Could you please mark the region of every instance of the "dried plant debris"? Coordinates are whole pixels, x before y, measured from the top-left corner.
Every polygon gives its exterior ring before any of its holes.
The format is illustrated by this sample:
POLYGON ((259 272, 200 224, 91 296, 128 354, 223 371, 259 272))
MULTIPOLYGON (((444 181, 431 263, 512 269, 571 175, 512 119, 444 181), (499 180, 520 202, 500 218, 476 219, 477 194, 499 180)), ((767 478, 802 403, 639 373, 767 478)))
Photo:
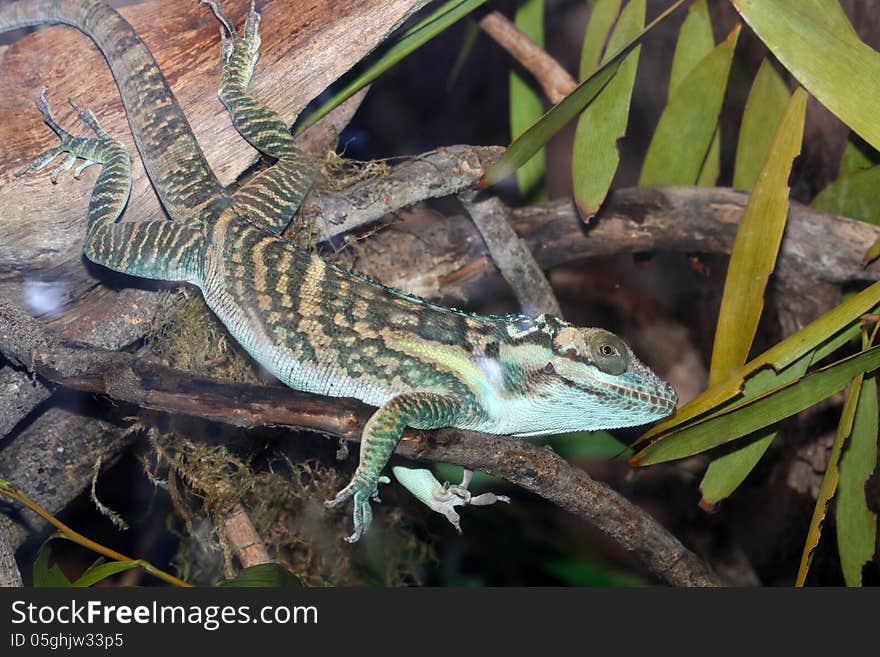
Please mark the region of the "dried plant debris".
POLYGON ((184 290, 178 293, 184 298, 175 306, 175 310, 160 324, 146 336, 145 347, 149 353, 158 357, 169 366, 186 371, 199 376, 214 377, 242 383, 257 383, 265 380, 259 375, 259 366, 249 357, 207 307, 200 295, 184 290))
POLYGON ((341 539, 347 534, 347 514, 325 512, 322 502, 332 496, 350 475, 311 459, 296 462, 277 450, 267 455, 264 449, 255 449, 251 455, 242 456, 223 445, 206 445, 177 432, 157 435, 154 443, 156 459, 166 470, 167 487, 177 519, 175 530, 182 540, 175 562, 181 574, 196 577, 201 582, 234 576, 236 566, 232 549, 221 532, 222 520, 238 502, 243 505, 270 555, 309 586, 378 584, 388 586, 420 584, 424 579, 424 564, 436 561, 432 546, 417 537, 398 510, 388 506, 382 507, 384 532, 355 551, 341 539))

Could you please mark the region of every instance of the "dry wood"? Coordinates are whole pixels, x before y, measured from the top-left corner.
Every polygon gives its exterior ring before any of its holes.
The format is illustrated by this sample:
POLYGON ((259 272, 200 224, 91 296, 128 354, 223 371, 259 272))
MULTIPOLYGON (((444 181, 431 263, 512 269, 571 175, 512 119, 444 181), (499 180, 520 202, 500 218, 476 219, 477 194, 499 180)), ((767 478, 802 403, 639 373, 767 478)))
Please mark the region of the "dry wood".
POLYGON ((246 568, 272 562, 265 545, 256 530, 245 508, 239 503, 234 506, 231 511, 222 518, 221 525, 223 531, 242 567, 246 568))

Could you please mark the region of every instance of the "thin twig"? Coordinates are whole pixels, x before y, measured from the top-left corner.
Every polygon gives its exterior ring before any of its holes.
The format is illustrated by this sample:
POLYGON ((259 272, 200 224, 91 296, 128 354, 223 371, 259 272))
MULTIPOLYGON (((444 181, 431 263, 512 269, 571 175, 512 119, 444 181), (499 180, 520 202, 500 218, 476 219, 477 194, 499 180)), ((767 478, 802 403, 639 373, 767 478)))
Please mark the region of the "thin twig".
POLYGON ((459 198, 479 231, 493 262, 497 265, 501 274, 510 286, 523 312, 531 316, 547 313, 561 318, 563 313, 547 279, 531 252, 514 230, 510 222, 510 213, 507 207, 499 198, 485 193, 470 190, 459 194, 459 198))
POLYGON ((479 21, 480 27, 532 74, 539 83, 549 101, 555 105, 575 89, 577 82, 558 62, 513 23, 498 11, 491 11, 479 21))
MULTIPOLYGON (((373 410, 356 400, 321 397, 276 386, 245 385, 198 378, 177 370, 145 362, 129 354, 104 350, 53 338, 42 325, 13 304, 0 297, 0 352, 24 364, 27 368, 59 384, 103 395, 151 409, 190 415, 243 427, 292 426, 357 441, 373 410)), ((596 524, 603 532, 636 554, 655 575, 674 585, 713 585, 719 582, 710 569, 649 515, 606 486, 593 480, 551 451, 520 441, 467 431, 449 429, 430 432, 408 430, 398 451, 405 456, 450 462, 503 477, 596 524)))

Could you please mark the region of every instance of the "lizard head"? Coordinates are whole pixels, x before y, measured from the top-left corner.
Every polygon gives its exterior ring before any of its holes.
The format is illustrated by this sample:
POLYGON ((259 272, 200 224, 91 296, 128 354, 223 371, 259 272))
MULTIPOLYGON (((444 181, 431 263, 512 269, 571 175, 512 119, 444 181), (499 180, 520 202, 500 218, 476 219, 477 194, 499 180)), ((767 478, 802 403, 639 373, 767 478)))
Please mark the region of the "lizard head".
POLYGON ((528 358, 522 358, 524 351, 519 352, 527 396, 532 400, 535 411, 519 419, 519 427, 514 429, 516 435, 531 435, 563 431, 607 429, 645 424, 669 415, 676 407, 677 395, 674 389, 640 361, 620 337, 604 329, 576 327, 550 316, 544 315, 534 321, 535 334, 528 352, 528 358))

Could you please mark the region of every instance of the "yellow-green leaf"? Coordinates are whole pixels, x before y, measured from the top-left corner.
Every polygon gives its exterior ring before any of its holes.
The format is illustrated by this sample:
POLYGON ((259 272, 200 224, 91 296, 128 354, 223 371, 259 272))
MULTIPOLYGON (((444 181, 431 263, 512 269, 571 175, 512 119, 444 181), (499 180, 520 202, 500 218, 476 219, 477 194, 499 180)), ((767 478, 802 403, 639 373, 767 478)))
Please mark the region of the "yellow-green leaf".
POLYGON ((698 186, 705 186, 710 187, 716 184, 720 174, 721 166, 720 158, 721 154, 720 149, 720 127, 716 127, 707 153, 702 165, 695 184, 698 186))
MULTIPOLYGON (((510 121, 511 137, 513 141, 521 135, 544 114, 544 103, 542 93, 533 78, 527 73, 514 69, 510 74, 510 121)), ((528 202, 538 202, 546 198, 546 158, 544 150, 540 149, 517 170, 517 180, 520 197, 528 202)), ((544 0, 527 0, 516 10, 515 23, 520 29, 539 45, 544 46, 543 16, 544 12, 544 0)))
POLYGON ((116 561, 106 562, 103 558, 99 558, 77 580, 72 583, 72 587, 81 588, 89 587, 113 575, 143 566, 144 562, 140 560, 116 561))
MULTIPOLYGON (((671 70, 668 96, 671 98, 674 90, 680 83, 715 46, 712 26, 706 0, 696 0, 689 8, 688 15, 683 23, 676 43, 671 70)), ((714 186, 720 174, 720 132, 717 125, 695 183, 700 186, 714 186)))
POLYGON ((51 537, 41 545, 33 564, 32 568, 33 586, 42 588, 49 587, 71 587, 72 585, 70 581, 60 568, 57 563, 49 567, 51 537))
MULTIPOLYGON (((733 493, 755 467, 775 439, 778 432, 772 430, 768 432, 760 432, 742 445, 712 460, 703 476, 700 486, 702 497, 700 505, 705 508, 710 508, 733 493)), ((841 333, 818 349, 805 355, 778 373, 771 369, 762 369, 747 380, 743 387, 742 400, 753 398, 783 384, 802 378, 811 364, 822 359, 859 334, 861 330, 857 323, 852 328, 841 333)))
POLYGON ((857 171, 871 168, 876 164, 880 164, 880 154, 869 146, 860 140, 858 142, 851 138, 847 142, 841 161, 837 176, 839 178, 857 171))
POLYGON ((818 544, 821 536, 821 526, 826 516, 828 503, 836 491, 839 479, 839 461, 843 446, 852 431, 863 378, 863 374, 859 374, 854 377, 849 389, 838 426, 835 438, 817 498, 807 535, 796 580, 796 586, 803 586, 810 567, 813 551, 818 544))
POLYGON ((764 59, 760 67, 750 90, 742 117, 734 166, 733 187, 740 189, 751 189, 757 180, 758 174, 770 148, 777 127, 790 98, 788 87, 769 59, 764 59))
POLYGON ((715 46, 712 27, 706 0, 696 0, 690 6, 686 17, 680 29, 674 52, 670 76, 668 100, 672 98, 674 91, 686 77, 715 46))
POLYGON ((880 119, 876 110, 880 105, 880 55, 859 39, 836 0, 732 0, 733 4, 752 29, 778 59, 801 83, 816 98, 871 145, 880 150, 880 119))
POLYGON ((714 135, 724 95, 733 54, 740 30, 738 24, 725 40, 717 46, 696 65, 672 91, 670 99, 661 116, 646 154, 639 182, 642 186, 663 185, 692 185, 697 182, 714 135))
POLYGON ((358 67, 352 73, 348 82, 338 89, 334 90, 330 98, 306 109, 298 119, 295 131, 300 132, 360 90, 414 51, 432 39, 444 30, 486 2, 486 0, 451 0, 443 4, 430 14, 404 31, 389 38, 387 44, 383 44, 381 54, 364 67, 358 67))
POLYGON ((811 206, 817 209, 834 214, 851 218, 874 224, 880 224, 880 165, 865 169, 860 169, 839 178, 822 190, 811 202, 811 206))
POLYGON ((771 146, 745 210, 738 229, 729 264, 715 335, 709 378, 709 386, 725 381, 741 367, 746 360, 763 310, 766 284, 774 268, 787 217, 789 188, 788 181, 793 160, 800 153, 807 97, 803 90, 799 88, 791 98, 780 122, 771 146))
POLYGON ((591 74, 598 64, 611 28, 620 10, 621 0, 597 0, 592 8, 582 44, 579 72, 579 79, 584 80, 591 74))
POLYGON ((760 433, 744 445, 713 459, 706 470, 699 486, 702 498, 699 505, 705 509, 709 509, 722 500, 730 496, 754 468, 763 456, 778 434, 775 430, 760 433))
POLYGON ((620 63, 641 41, 650 31, 683 5, 686 0, 677 0, 654 19, 618 52, 612 55, 583 82, 550 110, 510 145, 502 157, 484 176, 479 183, 483 186, 493 185, 514 172, 592 101, 615 73, 620 63))
POLYGON ((649 445, 633 456, 630 463, 643 466, 691 456, 762 429, 804 410, 843 389, 854 376, 880 368, 880 347, 875 347, 820 369, 792 383, 787 384, 761 396, 742 402, 709 417, 695 421, 682 429, 673 430, 666 438, 649 445))
POLYGON ((878 413, 877 384, 874 376, 865 377, 862 384, 849 443, 841 459, 836 507, 836 527, 838 550, 845 582, 849 586, 860 586, 862 581, 862 565, 871 559, 875 551, 877 534, 877 516, 867 507, 865 485, 877 463, 878 413))
POLYGON ((750 361, 724 382, 710 387, 691 401, 677 410, 674 415, 655 426, 640 437, 635 445, 668 434, 686 422, 731 401, 741 393, 744 385, 757 378, 767 370, 773 378, 773 372, 781 372, 813 350, 828 344, 836 346, 841 339, 847 340, 853 335, 857 335, 858 326, 853 324, 862 315, 875 309, 880 302, 880 283, 876 283, 850 297, 803 328, 775 345, 750 361))
MULTIPOLYGON (((576 203, 583 218, 592 216, 603 202, 610 187, 619 162, 617 142, 625 134, 628 121, 630 102, 640 50, 637 46, 622 62, 616 73, 579 117, 573 145, 572 162, 573 191, 576 203)), ((609 41, 608 50, 614 52, 637 34, 644 24, 645 14, 645 0, 632 0, 622 12, 609 41)))

